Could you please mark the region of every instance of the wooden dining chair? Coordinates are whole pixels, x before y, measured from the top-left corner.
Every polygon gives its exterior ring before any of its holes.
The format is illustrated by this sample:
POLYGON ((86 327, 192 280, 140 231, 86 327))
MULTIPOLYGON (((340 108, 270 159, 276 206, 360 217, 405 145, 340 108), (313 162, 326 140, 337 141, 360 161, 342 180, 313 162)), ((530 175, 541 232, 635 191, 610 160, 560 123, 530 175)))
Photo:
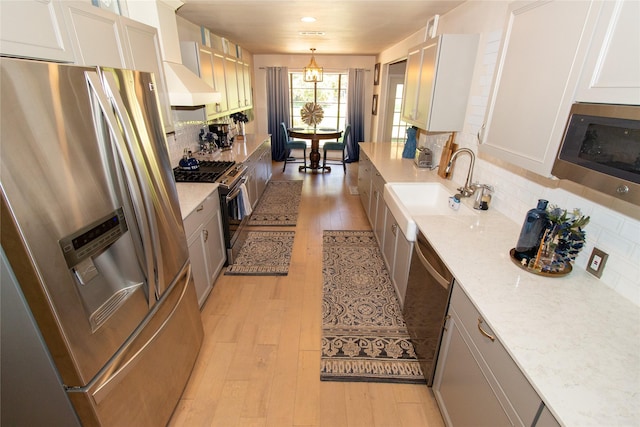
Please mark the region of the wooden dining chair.
POLYGON ((300 140, 294 140, 290 138, 289 133, 286 126, 284 122, 281 122, 281 127, 283 131, 285 138, 285 144, 286 152, 284 164, 283 168, 283 172, 285 171, 287 163, 303 163, 306 169, 306 151, 307 145, 306 141, 300 140), (298 161, 288 161, 290 154, 291 149, 303 149, 303 158, 302 162, 298 161))
POLYGON ((325 167, 327 162, 327 151, 341 151, 341 164, 342 162, 344 172, 346 173, 346 165, 345 161, 346 153, 346 147, 347 139, 349 136, 351 127, 348 123, 343 134, 341 142, 328 142, 324 143, 323 148, 324 153, 323 160, 323 167, 325 167))

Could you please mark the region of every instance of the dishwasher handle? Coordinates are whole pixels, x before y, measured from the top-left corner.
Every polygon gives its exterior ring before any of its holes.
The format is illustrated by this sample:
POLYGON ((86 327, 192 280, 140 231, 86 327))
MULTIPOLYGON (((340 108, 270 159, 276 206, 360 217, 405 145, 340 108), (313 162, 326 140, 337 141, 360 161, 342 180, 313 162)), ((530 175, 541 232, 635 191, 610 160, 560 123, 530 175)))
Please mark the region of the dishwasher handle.
POLYGON ((414 245, 414 252, 418 259, 428 272, 443 288, 448 289, 450 282, 437 271, 425 257, 420 249, 420 246, 417 239, 414 245))

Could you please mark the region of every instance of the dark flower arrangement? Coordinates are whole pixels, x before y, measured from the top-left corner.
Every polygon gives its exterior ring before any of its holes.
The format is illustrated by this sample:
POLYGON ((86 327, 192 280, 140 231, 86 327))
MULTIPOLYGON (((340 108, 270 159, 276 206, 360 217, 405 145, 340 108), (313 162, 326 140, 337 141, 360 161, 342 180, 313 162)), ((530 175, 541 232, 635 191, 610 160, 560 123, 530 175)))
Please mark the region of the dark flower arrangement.
POLYGON ((238 112, 230 114, 230 118, 235 122, 233 123, 237 123, 240 122, 245 123, 249 121, 248 116, 243 112, 238 112))
POLYGON ((574 209, 571 213, 552 204, 547 210, 548 218, 550 224, 544 235, 542 242, 542 251, 551 257, 551 262, 542 266, 542 271, 556 272, 561 271, 569 264, 573 262, 584 246, 586 238, 586 234, 583 229, 590 221, 590 216, 584 216, 579 209, 574 209))

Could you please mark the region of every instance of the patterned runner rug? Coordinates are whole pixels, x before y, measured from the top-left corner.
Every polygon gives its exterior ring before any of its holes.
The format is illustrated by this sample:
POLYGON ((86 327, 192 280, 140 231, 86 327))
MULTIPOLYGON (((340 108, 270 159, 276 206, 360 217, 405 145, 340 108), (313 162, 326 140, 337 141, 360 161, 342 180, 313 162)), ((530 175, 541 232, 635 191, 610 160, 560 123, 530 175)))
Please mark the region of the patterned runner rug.
POLYGON ((323 283, 321 381, 351 381, 417 383, 426 383, 406 328, 399 303, 374 235, 371 231, 325 231, 323 235, 323 283))
POLYGON ((295 226, 298 215, 298 209, 301 197, 303 180, 297 180, 295 181, 270 181, 267 186, 257 206, 253 211, 249 220, 248 225, 260 226, 265 225, 288 226, 295 226))
POLYGON ((265 232, 257 231, 249 231, 245 242, 239 252, 235 263, 227 267, 224 275, 287 275, 290 263, 291 256, 295 232, 291 231, 269 231, 265 232))

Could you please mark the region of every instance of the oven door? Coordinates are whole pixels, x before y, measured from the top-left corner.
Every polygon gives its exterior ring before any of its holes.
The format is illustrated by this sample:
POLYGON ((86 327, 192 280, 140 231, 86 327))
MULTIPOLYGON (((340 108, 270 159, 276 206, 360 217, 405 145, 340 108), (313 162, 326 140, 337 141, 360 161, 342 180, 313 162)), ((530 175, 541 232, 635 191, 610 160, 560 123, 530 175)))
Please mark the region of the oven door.
POLYGON ((243 191, 247 190, 242 186, 246 181, 246 177, 242 177, 232 188, 226 189, 221 189, 220 193, 221 201, 221 210, 223 214, 223 228, 227 253, 227 265, 233 264, 238 252, 246 238, 245 227, 248 221, 249 215, 246 215, 246 211, 243 201, 243 191))

